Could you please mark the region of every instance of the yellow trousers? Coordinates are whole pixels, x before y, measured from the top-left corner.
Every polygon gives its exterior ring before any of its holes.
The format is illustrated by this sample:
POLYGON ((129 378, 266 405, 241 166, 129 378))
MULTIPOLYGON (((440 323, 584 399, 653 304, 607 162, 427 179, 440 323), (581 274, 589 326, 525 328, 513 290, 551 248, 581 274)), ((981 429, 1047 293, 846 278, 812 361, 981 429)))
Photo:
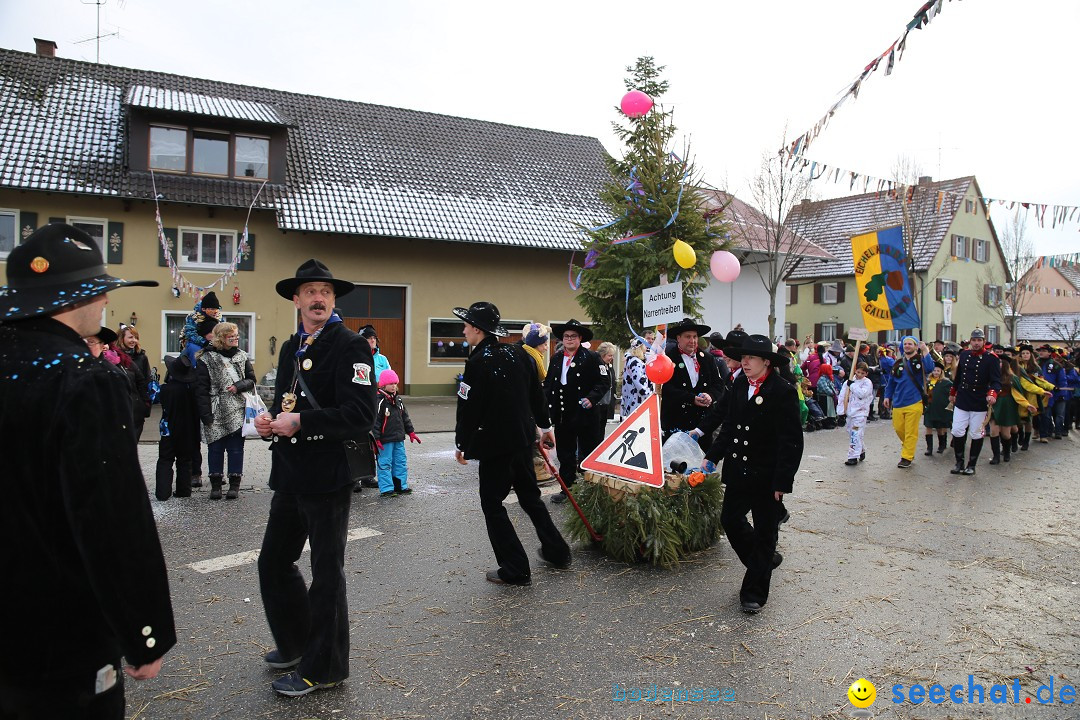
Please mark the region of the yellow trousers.
POLYGON ((898 408, 892 408, 892 421, 895 432, 902 443, 901 457, 910 461, 914 459, 916 449, 920 433, 920 423, 923 413, 923 406, 920 401, 907 406, 898 408))

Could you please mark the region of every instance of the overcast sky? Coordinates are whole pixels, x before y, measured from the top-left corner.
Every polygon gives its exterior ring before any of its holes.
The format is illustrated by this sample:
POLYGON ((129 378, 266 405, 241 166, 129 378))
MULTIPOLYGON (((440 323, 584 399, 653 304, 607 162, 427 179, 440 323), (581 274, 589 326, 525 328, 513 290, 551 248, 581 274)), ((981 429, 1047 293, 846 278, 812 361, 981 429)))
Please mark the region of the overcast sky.
MULTIPOLYGON (((672 86, 662 102, 675 110, 676 124, 709 183, 743 194, 764 153, 774 153, 784 134, 798 136, 820 118, 870 60, 895 40, 924 0, 830 0, 600 2, 553 0, 543 3, 307 0, 303 2, 231 0, 106 0, 101 9, 101 33, 100 60, 107 63, 598 137, 611 153, 621 152, 610 131, 628 67, 640 55, 653 55, 672 86)), ((1080 4, 1074 0, 945 0, 942 12, 926 29, 911 32, 904 57, 889 78, 880 71, 868 78, 857 100, 846 103, 807 154, 810 159, 888 179, 899 156, 907 156, 935 180, 975 174, 986 197, 1080 206, 1079 145, 1069 132, 1076 124, 1074 40, 1080 24, 1080 4)), ((74 0, 0 0, 0 46, 32 52, 34 36, 57 41, 59 56, 94 61, 96 28, 97 6, 74 0)), ((1045 231, 1031 221, 1027 230, 1038 254, 1080 252, 1080 223, 1045 231)), ((846 183, 818 187, 822 196, 847 194, 846 183)), ((1005 215, 994 213, 1000 235, 1005 215)))

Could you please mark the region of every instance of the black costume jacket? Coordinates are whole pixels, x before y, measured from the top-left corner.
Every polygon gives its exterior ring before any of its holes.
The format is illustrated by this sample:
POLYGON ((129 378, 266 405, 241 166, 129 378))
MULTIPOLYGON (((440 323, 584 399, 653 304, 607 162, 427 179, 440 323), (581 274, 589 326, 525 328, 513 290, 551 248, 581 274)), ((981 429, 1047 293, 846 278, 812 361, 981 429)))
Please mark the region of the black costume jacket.
POLYGON ((996 394, 1001 392, 1000 359, 987 349, 977 355, 968 349, 960 353, 957 363, 952 390, 955 407, 965 411, 985 411, 989 408, 986 399, 991 390, 996 394))
POLYGON ((536 442, 536 426, 547 428, 550 423, 534 360, 518 346, 499 342, 497 337, 488 335, 474 348, 467 361, 458 393, 455 438, 456 447, 469 459, 484 459, 526 450, 536 442))
POLYGON ((723 461, 722 482, 745 489, 762 489, 792 493, 794 477, 800 465, 803 451, 803 436, 796 388, 771 370, 754 397, 747 399, 749 385, 746 376, 742 374, 735 380, 727 403, 727 411, 715 441, 706 453, 706 458, 716 463, 723 461))
POLYGON ((706 415, 709 409, 695 405, 694 400, 699 393, 707 393, 715 405, 724 395, 724 386, 714 359, 711 355, 699 350, 695 352, 700 366, 697 385, 691 385, 689 372, 685 366, 685 359, 677 348, 668 349, 667 354, 674 364, 674 373, 671 379, 662 385, 661 426, 666 433, 675 430, 689 431, 695 428, 707 431, 706 415))
POLYGON ((553 354, 549 364, 544 386, 548 404, 550 418, 553 423, 562 424, 577 421, 593 423, 596 415, 595 407, 605 395, 610 386, 608 366, 600 360, 598 354, 580 346, 567 370, 567 385, 560 384, 564 359, 564 353, 553 354), (587 398, 594 407, 587 410, 580 405, 581 398, 587 398))
POLYGON ((5 583, 0 596, 0 686, 54 682, 63 689, 68 678, 92 679, 99 669, 123 656, 133 666, 148 664, 165 654, 176 641, 166 568, 132 432, 132 412, 125 378, 91 355, 78 333, 51 318, 32 318, 0 326, 0 428, 6 464, 0 483, 5 490, 0 509, 0 542, 6 550, 0 565, 5 583))
POLYGON ((367 341, 341 323, 328 324, 300 359, 300 371, 320 408, 316 411, 298 382, 293 390, 300 336, 296 333, 286 341, 280 353, 273 405, 270 410, 275 418, 280 412, 283 393, 292 391, 297 395, 297 403, 293 411, 300 414, 301 429, 292 437, 274 436, 272 446, 274 455, 269 484, 274 491, 305 494, 332 492, 353 482, 348 466, 343 441, 369 436, 375 417, 376 395, 372 353, 367 341))

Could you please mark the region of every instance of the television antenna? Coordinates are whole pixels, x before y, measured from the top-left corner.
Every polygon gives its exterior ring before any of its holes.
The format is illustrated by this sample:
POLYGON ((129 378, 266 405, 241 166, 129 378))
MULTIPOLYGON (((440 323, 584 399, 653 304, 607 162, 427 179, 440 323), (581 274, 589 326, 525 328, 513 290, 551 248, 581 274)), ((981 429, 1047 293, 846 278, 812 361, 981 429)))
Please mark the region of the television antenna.
POLYGON ((100 40, 104 37, 119 37, 119 31, 116 31, 102 35, 101 30, 101 9, 108 0, 79 0, 84 5, 96 5, 96 32, 95 36, 72 43, 77 45, 92 41, 96 42, 96 55, 95 62, 100 64, 100 40))

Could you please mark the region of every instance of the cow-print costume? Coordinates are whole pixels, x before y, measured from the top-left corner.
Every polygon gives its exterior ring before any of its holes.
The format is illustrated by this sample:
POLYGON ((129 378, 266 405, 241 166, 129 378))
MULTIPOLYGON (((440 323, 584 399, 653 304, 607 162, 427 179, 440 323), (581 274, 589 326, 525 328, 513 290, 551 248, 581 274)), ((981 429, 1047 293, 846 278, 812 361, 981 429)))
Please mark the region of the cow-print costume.
POLYGON ((621 417, 625 419, 630 414, 653 393, 653 388, 646 374, 645 362, 629 352, 624 355, 624 367, 622 383, 621 408, 621 417))

